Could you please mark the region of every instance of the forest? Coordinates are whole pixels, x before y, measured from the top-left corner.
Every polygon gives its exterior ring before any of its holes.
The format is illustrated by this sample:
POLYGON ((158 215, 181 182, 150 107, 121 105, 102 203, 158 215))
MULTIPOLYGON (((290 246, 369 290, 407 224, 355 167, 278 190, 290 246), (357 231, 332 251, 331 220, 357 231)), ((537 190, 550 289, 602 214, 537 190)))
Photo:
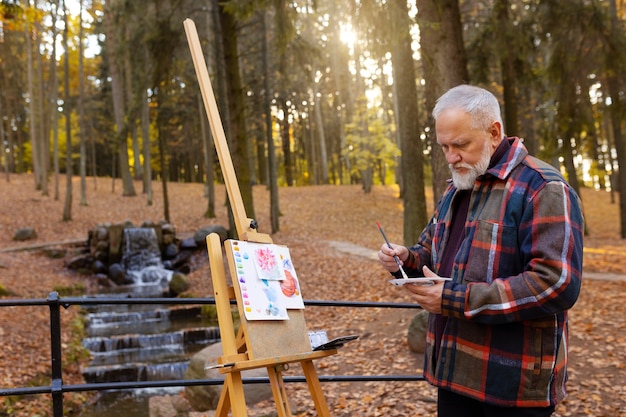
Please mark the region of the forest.
POLYGON ((360 184, 365 194, 376 184, 399 184, 404 208, 404 242, 413 243, 427 219, 425 187, 432 187, 434 201, 441 193, 450 172, 433 136, 431 110, 437 97, 453 86, 464 83, 480 85, 495 93, 501 102, 506 135, 522 137, 529 152, 559 167, 575 190, 584 186, 618 193, 622 238, 626 237, 626 171, 618 168, 626 165, 626 1, 620 0, 418 0, 405 2, 378 0, 144 0, 1 0, 0 5, 0 169, 9 181, 12 173, 33 173, 35 190, 57 199, 65 186, 63 220, 72 220, 72 204, 89 205, 86 189, 102 177, 118 179, 122 196, 144 196, 147 205, 153 205, 153 182, 161 183, 165 218, 169 220, 167 182, 205 183, 206 217, 214 216, 215 188, 222 180, 182 21, 192 19, 197 26, 247 213, 254 219, 253 185, 266 185, 271 193, 271 232, 279 231, 278 187, 360 184), (71 190, 73 175, 80 175, 80 190, 71 190), (139 179, 142 190, 134 189, 139 179))

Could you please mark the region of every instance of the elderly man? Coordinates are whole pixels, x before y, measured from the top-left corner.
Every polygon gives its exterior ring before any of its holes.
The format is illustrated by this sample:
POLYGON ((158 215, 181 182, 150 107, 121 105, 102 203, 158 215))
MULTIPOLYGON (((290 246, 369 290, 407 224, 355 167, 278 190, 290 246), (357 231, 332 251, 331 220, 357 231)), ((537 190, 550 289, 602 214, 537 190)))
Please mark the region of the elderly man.
POLYGON ((580 291, 583 253, 583 217, 579 198, 555 168, 529 155, 519 138, 505 136, 498 101, 490 92, 474 86, 462 85, 453 88, 440 97, 433 111, 437 141, 444 153, 452 174, 452 179, 437 206, 434 215, 415 245, 409 248, 395 244, 382 246, 378 254, 381 265, 395 276, 401 277, 394 255, 398 257, 408 275, 451 279, 447 281, 433 280, 433 285, 408 284, 404 286, 419 305, 430 313, 424 371, 427 380, 438 387, 438 417, 479 417, 550 416, 558 402, 565 397, 567 354, 567 311, 577 300, 580 291))

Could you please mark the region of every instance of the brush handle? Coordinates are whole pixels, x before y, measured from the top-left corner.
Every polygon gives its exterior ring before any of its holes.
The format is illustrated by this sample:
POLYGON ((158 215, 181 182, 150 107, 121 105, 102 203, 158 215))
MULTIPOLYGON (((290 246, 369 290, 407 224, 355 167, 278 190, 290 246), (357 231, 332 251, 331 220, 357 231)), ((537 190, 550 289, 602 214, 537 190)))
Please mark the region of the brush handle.
MULTIPOLYGON (((379 222, 376 222, 377 226, 383 237, 388 247, 393 250, 394 249, 390 243, 382 227, 379 222)), ((408 277, 402 266, 401 262, 397 255, 394 255, 393 257, 400 270, 403 277, 404 278, 408 278, 408 277)))

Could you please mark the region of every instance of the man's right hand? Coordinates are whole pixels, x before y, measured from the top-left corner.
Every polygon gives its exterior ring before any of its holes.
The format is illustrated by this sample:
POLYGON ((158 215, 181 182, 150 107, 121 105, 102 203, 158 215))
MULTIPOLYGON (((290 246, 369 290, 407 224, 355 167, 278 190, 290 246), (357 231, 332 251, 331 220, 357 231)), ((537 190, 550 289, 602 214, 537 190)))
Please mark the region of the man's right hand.
POLYGON ((394 258, 395 255, 399 258, 401 265, 408 257, 408 249, 404 246, 391 243, 392 249, 387 244, 383 244, 380 249, 378 253, 378 257, 381 264, 386 270, 392 273, 397 272, 399 268, 394 258))

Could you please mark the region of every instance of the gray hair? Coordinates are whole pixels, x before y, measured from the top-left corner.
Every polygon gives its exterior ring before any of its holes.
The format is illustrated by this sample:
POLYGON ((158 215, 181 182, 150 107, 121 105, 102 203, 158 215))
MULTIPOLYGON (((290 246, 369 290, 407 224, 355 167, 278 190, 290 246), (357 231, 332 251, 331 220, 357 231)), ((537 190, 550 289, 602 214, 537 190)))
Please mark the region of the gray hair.
POLYGON ((496 121, 503 125, 498 101, 492 93, 482 88, 470 85, 460 85, 450 89, 438 99, 432 113, 436 122, 439 115, 446 109, 455 108, 461 109, 470 114, 472 122, 472 128, 483 129, 488 129, 492 122, 496 121))

